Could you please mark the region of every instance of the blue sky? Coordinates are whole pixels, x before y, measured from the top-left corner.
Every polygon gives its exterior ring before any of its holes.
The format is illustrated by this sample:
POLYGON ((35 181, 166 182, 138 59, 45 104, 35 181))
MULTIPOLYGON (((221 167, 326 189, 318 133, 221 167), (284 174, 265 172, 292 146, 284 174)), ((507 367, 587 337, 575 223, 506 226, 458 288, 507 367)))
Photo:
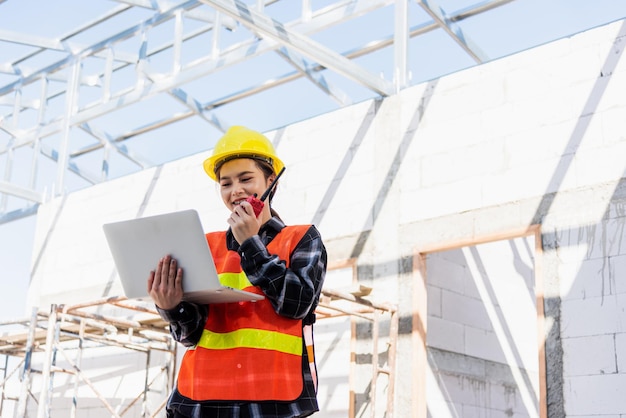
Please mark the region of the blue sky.
MULTIPOLYGON (((472 36, 473 41, 481 46, 490 57, 499 57, 612 21, 626 17, 626 0, 517 0, 513 3, 467 21, 462 28, 472 36)), ((15 221, 0 225, 0 264, 3 268, 0 280, 3 290, 0 294, 0 320, 27 316, 25 304, 26 292, 29 281, 36 219, 35 215, 15 221)), ((70 27, 79 26, 81 13, 88 13, 95 16, 112 7, 114 2, 90 2, 79 0, 66 0, 52 2, 48 0, 9 0, 0 3, 0 29, 24 33, 36 33, 43 36, 56 25, 60 23, 70 27), (62 3, 76 5, 76 13, 67 14, 65 8, 57 6, 62 3)), ((422 61, 416 64, 416 77, 427 79, 458 70, 471 64, 466 56, 450 54, 448 61, 440 59, 446 48, 452 47, 450 38, 432 33, 410 47, 423 49, 435 59, 422 61)), ((258 116, 258 129, 262 130, 266 126, 275 126, 313 116, 327 109, 324 103, 310 102, 300 108, 293 108, 290 114, 276 114, 273 119, 268 121, 267 113, 258 116)), ((454 11, 473 3, 466 0, 439 0, 440 4, 447 10, 454 11)), ((340 34, 348 43, 350 36, 358 36, 358 30, 353 30, 348 33, 340 34)), ((0 50, 0 64, 3 64, 3 54, 0 50)), ((4 81, 0 77, 0 86, 4 81)), ((237 115, 229 115, 230 119, 237 115)))
POLYGON ((1 280, 3 290, 0 294, 0 320, 6 319, 21 318, 26 316, 25 298, 30 274, 30 259, 32 251, 36 220, 34 216, 0 225, 0 265, 4 266, 1 280))

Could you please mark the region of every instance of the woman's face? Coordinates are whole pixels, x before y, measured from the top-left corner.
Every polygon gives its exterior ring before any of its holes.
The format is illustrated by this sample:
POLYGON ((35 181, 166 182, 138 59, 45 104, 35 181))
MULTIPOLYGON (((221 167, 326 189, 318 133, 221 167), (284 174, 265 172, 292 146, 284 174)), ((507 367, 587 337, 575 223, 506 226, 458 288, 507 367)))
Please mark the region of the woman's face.
POLYGON ((246 158, 239 158, 227 162, 222 165, 218 172, 221 196, 227 208, 231 211, 238 205, 248 197, 255 194, 259 197, 263 194, 271 182, 273 176, 266 178, 262 170, 259 168, 254 160, 246 158))

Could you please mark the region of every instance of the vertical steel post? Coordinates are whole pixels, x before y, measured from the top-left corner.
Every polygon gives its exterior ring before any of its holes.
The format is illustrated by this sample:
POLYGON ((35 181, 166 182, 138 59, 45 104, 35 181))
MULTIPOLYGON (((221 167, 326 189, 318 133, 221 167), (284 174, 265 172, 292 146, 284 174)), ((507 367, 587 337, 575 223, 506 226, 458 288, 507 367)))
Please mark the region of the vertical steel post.
POLYGON ((17 418, 26 416, 27 403, 31 385, 32 356, 35 336, 37 327, 38 316, 38 312, 37 308, 33 308, 30 322, 25 351, 25 355, 23 369, 20 378, 22 385, 17 408, 14 415, 17 418))
MULTIPOLYGON (((49 79, 46 77, 42 77, 41 82, 40 101, 38 113, 38 126, 41 127, 45 125, 45 116, 47 108, 47 97, 49 86, 49 79)), ((33 142, 31 169, 29 186, 33 190, 35 189, 38 169, 38 161, 41 145, 41 138, 37 137, 33 142)))
MULTIPOLYGON (((175 13, 174 40, 173 49, 173 63, 172 74, 179 74, 182 67, 182 48, 184 29, 182 11, 178 9, 175 13)), ((141 57, 144 61, 147 57, 141 57)))
POLYGON ((69 159, 69 150, 70 132, 72 124, 72 119, 75 113, 78 94, 78 89, 80 77, 81 60, 75 56, 71 69, 71 73, 66 91, 66 103, 63 121, 60 147, 59 151, 55 189, 55 197, 64 194, 64 185, 69 159))
POLYGON ((82 353, 84 341, 85 325, 85 319, 83 318, 80 322, 79 335, 77 355, 76 361, 76 365, 77 373, 75 374, 74 389, 73 398, 72 396, 71 415, 70 413, 71 418, 75 418, 77 410, 77 403, 79 387, 79 379, 78 370, 80 370, 82 361, 82 353))
POLYGON ((57 317, 57 304, 52 304, 50 308, 50 314, 48 320, 48 325, 46 341, 46 346, 43 366, 42 371, 42 379, 41 390, 38 402, 38 407, 37 418, 49 418, 49 401, 50 395, 49 390, 53 353, 53 347, 55 344, 56 327, 57 317))
POLYGON ((2 412, 5 398, 5 392, 4 388, 5 388, 4 382, 5 383, 7 378, 8 362, 9 357, 7 353, 3 356, 5 357, 4 365, 2 369, 3 371, 2 381, 3 383, 1 388, 0 401, 0 416, 2 416, 2 412))
POLYGON ((312 18, 312 9, 311 0, 302 0, 302 12, 301 16, 303 21, 306 22, 310 22, 312 18))
POLYGON ((350 327, 351 331, 350 344, 350 357, 349 384, 349 418, 355 418, 356 414, 356 393, 355 391, 357 367, 356 365, 357 357, 356 350, 357 352, 357 337, 356 339, 357 325, 356 320, 354 316, 350 316, 350 327))
POLYGON ((147 417, 148 413, 147 409, 148 403, 147 395, 150 387, 149 379, 149 375, 151 355, 151 347, 146 352, 145 376, 144 383, 144 388, 142 400, 142 412, 141 417, 147 417))
POLYGON ((394 42, 394 85, 396 93, 408 86, 408 48, 409 34, 408 11, 408 0, 395 0, 395 7, 394 42))
POLYGON ((112 87, 112 76, 114 65, 114 52, 112 47, 106 47, 106 56, 105 67, 103 77, 102 93, 103 92, 102 102, 105 103, 111 99, 112 93, 111 91, 112 87))
MULTIPOLYGON (((10 184, 13 163, 14 159, 14 149, 12 145, 10 145, 7 152, 7 158, 4 173, 4 181, 10 184)), ((7 208, 8 202, 8 195, 5 193, 3 193, 0 200, 0 213, 5 213, 7 208)))
POLYGON ((397 309, 390 310, 391 315, 390 322, 389 341, 388 356, 389 380, 387 398, 387 413, 386 418, 393 418, 394 410, 395 385, 396 371, 397 344, 399 328, 399 319, 397 309))
POLYGON ((377 384, 379 372, 379 350, 378 346, 379 334, 379 319, 380 315, 378 310, 376 308, 374 312, 372 338, 373 345, 372 356, 372 381, 370 387, 370 417, 375 418, 376 416, 376 406, 377 384))
POLYGON ((169 353, 170 353, 168 365, 167 384, 167 388, 169 393, 173 389, 176 382, 176 376, 177 354, 177 342, 172 339, 168 340, 168 348, 170 349, 169 353))

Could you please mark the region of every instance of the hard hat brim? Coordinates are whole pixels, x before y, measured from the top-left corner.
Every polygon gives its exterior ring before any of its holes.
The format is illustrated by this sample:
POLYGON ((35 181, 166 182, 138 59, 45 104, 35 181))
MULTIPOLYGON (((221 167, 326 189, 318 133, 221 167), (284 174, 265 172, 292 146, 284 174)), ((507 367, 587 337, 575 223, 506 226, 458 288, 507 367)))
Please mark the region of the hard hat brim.
POLYGON ((224 163, 235 159, 244 158, 263 161, 271 165, 273 168, 275 174, 279 173, 283 168, 284 164, 280 159, 275 156, 272 157, 259 154, 249 154, 233 152, 228 152, 208 157, 203 163, 203 168, 208 176, 215 181, 218 181, 216 172, 224 163))

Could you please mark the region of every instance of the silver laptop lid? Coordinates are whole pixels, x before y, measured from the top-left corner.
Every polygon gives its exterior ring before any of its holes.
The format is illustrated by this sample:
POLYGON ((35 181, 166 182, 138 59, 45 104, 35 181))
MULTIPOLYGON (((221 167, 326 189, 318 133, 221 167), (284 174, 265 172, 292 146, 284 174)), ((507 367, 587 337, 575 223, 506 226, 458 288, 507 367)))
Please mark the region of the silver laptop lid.
POLYGON ((155 269, 160 258, 168 254, 177 259, 179 266, 183 268, 183 283, 184 299, 204 303, 216 303, 263 299, 263 296, 248 292, 227 288, 220 284, 215 266, 197 211, 193 209, 104 224, 103 229, 119 275, 126 297, 148 299, 147 282, 150 271, 155 269))

